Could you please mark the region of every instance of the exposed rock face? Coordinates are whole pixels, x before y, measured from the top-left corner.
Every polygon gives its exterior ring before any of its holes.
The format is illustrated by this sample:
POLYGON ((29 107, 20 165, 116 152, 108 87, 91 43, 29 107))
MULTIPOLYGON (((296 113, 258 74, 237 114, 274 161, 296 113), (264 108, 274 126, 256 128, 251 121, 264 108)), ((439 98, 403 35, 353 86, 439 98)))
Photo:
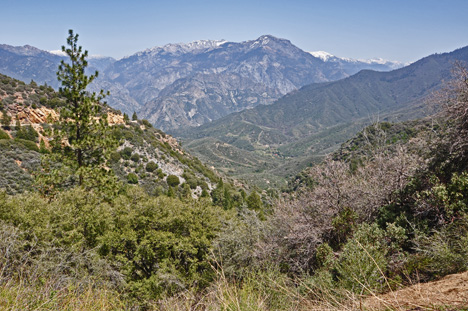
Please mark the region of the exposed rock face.
POLYGON ((123 116, 124 115, 119 114, 109 113, 108 116, 108 124, 110 125, 114 125, 125 124, 125 122, 123 116))
POLYGON ((230 113, 241 111, 245 109, 252 108, 260 104, 270 104, 281 95, 280 90, 269 88, 263 84, 255 82, 248 78, 243 77, 237 74, 222 73, 218 75, 212 74, 201 74, 191 78, 178 80, 170 86, 163 90, 158 98, 147 103, 140 112, 142 116, 148 117, 149 121, 164 129, 172 129, 185 126, 195 126, 203 124, 212 120, 218 119, 230 113))
POLYGON ((16 118, 22 124, 41 124, 48 123, 48 121, 54 121, 58 120, 59 116, 57 112, 53 109, 47 108, 48 107, 33 108, 21 106, 17 106, 16 118))

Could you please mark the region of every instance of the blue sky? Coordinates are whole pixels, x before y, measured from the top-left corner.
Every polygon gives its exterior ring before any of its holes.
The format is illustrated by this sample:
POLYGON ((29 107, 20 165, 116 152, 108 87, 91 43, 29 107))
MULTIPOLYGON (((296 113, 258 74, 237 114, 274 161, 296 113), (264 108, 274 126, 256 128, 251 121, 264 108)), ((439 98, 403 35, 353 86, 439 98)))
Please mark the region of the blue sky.
POLYGON ((33 0, 0 0, 1 13, 0 24, 0 44, 21 45, 29 44, 44 50, 55 50, 65 43, 69 28, 80 34, 80 44, 91 53, 119 58, 152 47, 169 43, 188 42, 201 39, 223 39, 236 42, 255 39, 264 34, 269 34, 286 39, 306 51, 323 50, 338 56, 356 58, 381 58, 410 62, 433 53, 447 52, 468 45, 468 0, 387 0, 360 1, 324 0, 320 1, 308 0, 249 0, 182 0, 160 1, 134 0, 130 1, 86 0, 79 1, 33 0))

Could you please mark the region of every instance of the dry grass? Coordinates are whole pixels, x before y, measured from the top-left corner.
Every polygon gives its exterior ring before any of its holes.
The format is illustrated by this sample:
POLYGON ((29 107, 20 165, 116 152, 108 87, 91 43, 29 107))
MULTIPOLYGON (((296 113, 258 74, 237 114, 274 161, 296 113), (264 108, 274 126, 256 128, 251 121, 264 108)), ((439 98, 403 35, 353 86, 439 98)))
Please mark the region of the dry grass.
POLYGON ((115 292, 103 289, 98 289, 92 286, 84 289, 76 289, 73 285, 63 288, 58 291, 53 290, 53 286, 46 280, 42 285, 36 284, 26 284, 23 282, 17 282, 9 281, 0 285, 0 310, 81 310, 85 311, 92 310, 125 310, 125 304, 115 292))

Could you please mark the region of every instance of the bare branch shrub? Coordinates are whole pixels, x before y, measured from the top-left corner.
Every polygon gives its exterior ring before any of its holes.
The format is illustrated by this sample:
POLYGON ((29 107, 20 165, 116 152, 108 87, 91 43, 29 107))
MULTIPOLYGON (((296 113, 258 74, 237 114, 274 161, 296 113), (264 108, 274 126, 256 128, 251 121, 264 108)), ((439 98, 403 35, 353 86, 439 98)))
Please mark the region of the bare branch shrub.
POLYGON ((433 150, 436 155, 434 163, 434 166, 443 168, 448 165, 448 171, 458 171, 468 168, 468 162, 467 160, 468 156, 468 70, 465 63, 460 62, 456 62, 452 71, 453 79, 447 83, 442 89, 434 94, 430 100, 430 104, 435 106, 442 110, 440 115, 443 119, 445 124, 445 128, 434 147, 433 150))
MULTIPOLYGON (((328 159, 321 165, 313 167, 309 172, 316 184, 312 189, 305 191, 295 199, 280 202, 276 205, 272 219, 272 227, 275 231, 262 249, 267 250, 269 254, 277 254, 277 260, 287 263, 290 270, 297 272, 305 271, 311 267, 316 247, 324 242, 327 236, 335 229, 333 220, 346 210, 351 211, 355 216, 356 224, 374 221, 380 207, 393 203, 415 173, 426 165, 423 158, 415 152, 410 152, 408 146, 400 145, 392 152, 382 152, 372 155, 366 163, 352 172, 347 162, 328 159)), ((413 149, 419 143, 417 139, 409 142, 413 149)))
POLYGON ((224 274, 229 277, 242 277, 248 274, 253 270, 258 269, 261 262, 258 257, 259 253, 263 253, 258 251, 259 242, 265 238, 270 230, 267 222, 261 220, 257 212, 249 209, 243 209, 237 217, 233 217, 227 221, 225 225, 214 242, 214 255, 217 261, 222 267, 224 274))

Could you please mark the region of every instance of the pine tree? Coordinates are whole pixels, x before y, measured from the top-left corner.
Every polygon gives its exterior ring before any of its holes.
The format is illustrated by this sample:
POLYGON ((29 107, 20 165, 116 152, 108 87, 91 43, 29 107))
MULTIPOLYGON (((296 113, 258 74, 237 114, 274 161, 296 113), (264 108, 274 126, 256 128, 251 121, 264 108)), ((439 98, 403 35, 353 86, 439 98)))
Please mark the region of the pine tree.
POLYGON ((112 151, 117 147, 117 141, 110 132, 107 120, 107 116, 102 110, 103 105, 99 102, 107 95, 101 90, 98 94, 86 92, 86 88, 98 75, 97 71, 88 77, 84 72, 88 64, 87 60, 88 52, 77 45, 78 35, 71 30, 67 39, 68 47, 62 46, 62 51, 68 55, 69 61, 62 60, 57 73, 58 79, 62 85, 59 89, 60 95, 65 99, 66 103, 60 110, 60 119, 56 122, 52 134, 53 140, 51 141, 53 154, 44 161, 48 163, 43 166, 46 176, 46 184, 53 185, 52 188, 61 188, 65 186, 76 185, 84 187, 88 190, 95 189, 102 191, 116 191, 116 178, 111 171, 107 170, 105 164, 112 151), (54 162, 60 162, 60 169, 52 168, 54 162))
POLYGON ((263 205, 260 195, 255 191, 252 191, 250 195, 247 198, 247 205, 249 209, 256 210, 258 211, 262 209, 263 205))
POLYGON ((40 142, 39 152, 42 154, 48 154, 49 152, 49 150, 47 148, 43 139, 41 139, 40 142))

